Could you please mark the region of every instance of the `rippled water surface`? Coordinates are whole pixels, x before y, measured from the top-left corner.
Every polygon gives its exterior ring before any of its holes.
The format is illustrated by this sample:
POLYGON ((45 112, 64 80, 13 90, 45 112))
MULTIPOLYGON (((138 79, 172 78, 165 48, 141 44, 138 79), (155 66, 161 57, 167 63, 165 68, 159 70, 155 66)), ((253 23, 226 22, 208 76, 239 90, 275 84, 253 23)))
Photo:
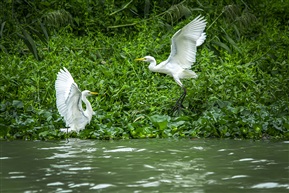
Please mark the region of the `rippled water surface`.
POLYGON ((130 192, 192 192, 201 193, 205 192, 222 193, 254 192, 277 193, 289 192, 289 141, 278 142, 238 140, 205 140, 201 139, 189 140, 179 140, 157 139, 114 141, 105 141, 70 139, 68 143, 66 141, 50 142, 10 141, 12 142, 0 141, 1 148, 0 161, 0 191, 9 193, 18 192, 30 193, 35 192, 130 192))

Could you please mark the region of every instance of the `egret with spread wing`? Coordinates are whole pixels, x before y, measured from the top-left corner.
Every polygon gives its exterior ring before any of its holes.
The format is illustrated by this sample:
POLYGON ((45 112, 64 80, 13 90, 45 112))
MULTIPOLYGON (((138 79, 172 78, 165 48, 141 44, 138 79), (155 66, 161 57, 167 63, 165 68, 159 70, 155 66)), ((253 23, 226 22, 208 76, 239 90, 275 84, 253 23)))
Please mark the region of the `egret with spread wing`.
POLYGON ((183 101, 186 95, 186 89, 180 80, 186 78, 197 78, 197 74, 190 69, 193 64, 196 60, 197 47, 201 45, 205 41, 206 37, 204 30, 206 26, 206 22, 203 16, 198 16, 192 21, 184 27, 176 32, 173 36, 171 42, 171 52, 167 60, 163 61, 158 66, 154 57, 150 56, 144 56, 146 57, 135 59, 139 61, 149 62, 149 70, 153 72, 157 72, 166 74, 172 76, 178 85, 182 87, 183 91, 182 95, 179 98, 176 103, 176 104, 172 110, 174 114, 174 112, 182 107, 183 101))
POLYGON ((61 116, 63 116, 66 123, 66 127, 69 127, 68 132, 74 131, 78 133, 79 131, 84 129, 86 125, 90 123, 92 116, 94 113, 90 103, 86 97, 88 96, 98 94, 95 92, 91 92, 87 90, 82 91, 78 87, 76 83, 74 82, 73 78, 68 70, 65 67, 58 72, 57 77, 55 84, 56 94, 56 104, 59 112, 61 116), (84 111, 81 103, 84 102, 87 107, 84 111))

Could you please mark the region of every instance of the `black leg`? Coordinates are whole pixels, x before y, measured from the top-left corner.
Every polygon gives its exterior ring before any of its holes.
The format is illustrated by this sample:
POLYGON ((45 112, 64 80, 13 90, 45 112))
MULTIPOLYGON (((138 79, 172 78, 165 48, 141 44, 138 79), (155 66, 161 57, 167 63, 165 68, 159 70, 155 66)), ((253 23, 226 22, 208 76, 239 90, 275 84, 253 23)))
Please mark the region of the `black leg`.
POLYGON ((181 87, 183 88, 183 92, 176 102, 172 109, 170 114, 173 115, 176 113, 174 112, 179 112, 182 107, 183 109, 183 105, 182 104, 187 93, 186 89, 185 87, 181 87))
POLYGON ((181 94, 180 105, 183 109, 183 105, 182 104, 187 93, 186 88, 184 87, 182 87, 184 91, 182 95, 181 94))

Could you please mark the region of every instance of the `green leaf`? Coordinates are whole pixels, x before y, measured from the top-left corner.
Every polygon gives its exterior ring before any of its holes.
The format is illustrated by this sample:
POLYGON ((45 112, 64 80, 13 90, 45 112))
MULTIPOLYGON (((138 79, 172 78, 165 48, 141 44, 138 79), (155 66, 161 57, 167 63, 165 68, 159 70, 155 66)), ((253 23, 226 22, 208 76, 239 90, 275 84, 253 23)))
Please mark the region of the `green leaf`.
POLYGON ((155 127, 159 128, 161 130, 165 130, 163 129, 167 128, 168 122, 170 121, 170 117, 166 115, 154 115, 150 117, 151 122, 155 125, 155 127))
POLYGON ((19 36, 22 37, 24 42, 27 46, 30 51, 38 61, 39 59, 39 58, 35 42, 34 41, 30 35, 29 35, 25 29, 24 28, 22 32, 24 36, 19 36))
POLYGON ((44 35, 39 32, 39 31, 35 29, 30 26, 28 27, 30 28, 32 33, 36 35, 43 43, 47 45, 48 43, 48 37, 47 39, 44 33, 44 35))
POLYGON ((6 23, 6 21, 4 21, 3 23, 2 21, 0 32, 0 38, 3 38, 3 35, 4 27, 6 23))
POLYGON ((43 32, 45 36, 47 42, 48 40, 49 42, 49 36, 47 30, 46 26, 45 28, 45 23, 44 25, 41 21, 40 24, 40 25, 43 32))
POLYGON ((2 45, 0 43, 0 49, 7 54, 8 54, 8 52, 6 48, 2 45))
POLYGON ((14 100, 13 99, 12 105, 17 108, 23 108, 24 106, 22 101, 14 100))
POLYGON ((234 48, 235 49, 241 54, 242 54, 242 51, 241 50, 237 45, 233 39, 231 39, 227 34, 225 37, 228 41, 234 48))
POLYGON ((212 41, 212 44, 214 44, 218 46, 223 48, 231 54, 232 54, 232 50, 225 44, 219 41, 218 42, 216 41, 212 41))

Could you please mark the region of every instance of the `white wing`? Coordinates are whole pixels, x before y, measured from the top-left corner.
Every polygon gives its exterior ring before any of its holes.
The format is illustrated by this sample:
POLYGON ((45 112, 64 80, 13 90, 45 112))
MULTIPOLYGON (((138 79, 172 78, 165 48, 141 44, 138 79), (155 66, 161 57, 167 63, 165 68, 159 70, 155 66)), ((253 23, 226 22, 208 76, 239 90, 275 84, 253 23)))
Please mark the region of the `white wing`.
POLYGON ((197 46, 201 45, 204 41, 207 35, 203 32, 206 26, 206 22, 204 18, 204 17, 199 16, 196 18, 184 27, 175 33, 173 37, 172 38, 171 48, 171 52, 167 62, 179 64, 181 67, 186 68, 190 68, 192 64, 196 61, 196 56, 197 46))
POLYGON ((67 69, 63 67, 63 71, 62 68, 59 73, 58 71, 57 78, 55 83, 56 95, 56 102, 58 110, 61 116, 63 116, 65 120, 66 124, 66 126, 70 127, 74 122, 76 120, 80 120, 84 118, 82 106, 81 95, 82 95, 77 85, 74 81, 71 75, 67 69))
POLYGON ((201 45, 202 45, 206 38, 206 33, 202 33, 199 39, 197 40, 196 45, 197 47, 201 45))

